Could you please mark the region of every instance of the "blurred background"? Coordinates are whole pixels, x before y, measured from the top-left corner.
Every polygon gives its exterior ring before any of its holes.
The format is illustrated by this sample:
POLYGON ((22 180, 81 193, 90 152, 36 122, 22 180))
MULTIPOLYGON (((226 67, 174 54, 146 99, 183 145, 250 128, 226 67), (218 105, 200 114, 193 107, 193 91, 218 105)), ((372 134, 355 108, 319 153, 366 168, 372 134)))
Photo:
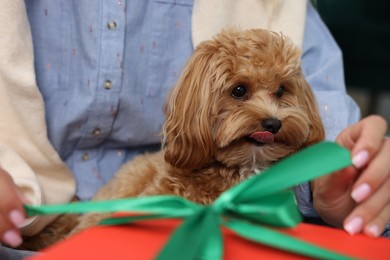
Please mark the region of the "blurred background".
MULTIPOLYGON (((390 81, 388 77, 390 77, 390 0, 316 0, 315 3, 322 18, 327 25, 338 44, 342 50, 343 54, 345 73, 345 77, 348 93, 353 97, 360 107, 362 112, 362 117, 371 114, 379 114, 385 117, 390 126, 390 81)), ((390 136, 390 129, 388 133, 390 136)))

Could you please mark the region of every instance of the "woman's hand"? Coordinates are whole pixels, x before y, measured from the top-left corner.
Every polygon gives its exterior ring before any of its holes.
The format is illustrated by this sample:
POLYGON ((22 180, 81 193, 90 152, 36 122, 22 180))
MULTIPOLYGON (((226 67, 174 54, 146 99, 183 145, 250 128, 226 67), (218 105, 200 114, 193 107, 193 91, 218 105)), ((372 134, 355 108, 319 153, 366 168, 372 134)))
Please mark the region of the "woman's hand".
POLYGON ((25 200, 13 182, 12 178, 7 174, 4 170, 0 169, 0 241, 12 247, 17 247, 22 243, 22 239, 18 227, 24 223, 25 219, 24 213, 23 204, 25 200))
POLYGON ((376 116, 369 116, 342 131, 338 137, 336 142, 350 150, 352 154, 352 161, 354 165, 338 172, 314 180, 311 184, 313 195, 313 203, 315 208, 323 220, 336 227, 343 227, 348 233, 353 234, 362 232, 368 235, 376 237, 381 235, 390 219, 390 139, 385 137, 387 129, 387 123, 382 117, 376 116))

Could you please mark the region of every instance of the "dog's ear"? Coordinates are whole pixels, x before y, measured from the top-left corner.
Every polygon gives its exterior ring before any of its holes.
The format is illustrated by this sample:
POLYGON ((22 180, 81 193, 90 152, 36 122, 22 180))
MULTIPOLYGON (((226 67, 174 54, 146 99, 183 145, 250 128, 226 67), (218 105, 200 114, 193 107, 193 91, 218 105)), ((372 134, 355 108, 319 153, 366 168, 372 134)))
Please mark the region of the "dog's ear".
POLYGON ((193 169, 201 167, 206 164, 212 159, 214 151, 214 142, 211 131, 211 111, 212 103, 211 98, 212 64, 212 60, 215 50, 204 41, 195 51, 188 62, 181 75, 176 86, 172 90, 167 100, 165 107, 165 111, 166 119, 163 128, 164 141, 163 146, 165 161, 175 167, 185 169, 193 169))
POLYGON ((310 134, 305 143, 304 146, 308 146, 322 141, 325 139, 325 133, 323 124, 320 115, 314 93, 302 74, 298 78, 298 84, 303 94, 298 96, 299 102, 304 108, 309 117, 311 124, 310 134))

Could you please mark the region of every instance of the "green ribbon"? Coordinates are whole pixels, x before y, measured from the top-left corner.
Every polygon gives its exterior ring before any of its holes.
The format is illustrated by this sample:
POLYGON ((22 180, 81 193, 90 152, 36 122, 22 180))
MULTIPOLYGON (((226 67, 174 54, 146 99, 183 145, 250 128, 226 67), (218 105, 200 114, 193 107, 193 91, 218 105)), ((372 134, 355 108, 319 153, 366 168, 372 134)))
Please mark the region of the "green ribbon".
POLYGON ((104 201, 77 202, 68 204, 57 205, 25 206, 26 211, 29 216, 38 215, 74 213, 103 212, 135 212, 144 214, 140 215, 111 218, 101 221, 101 225, 120 225, 142 220, 168 218, 184 218, 183 223, 175 231, 166 245, 159 254, 157 258, 162 260, 175 259, 223 259, 223 238, 220 226, 224 226, 244 238, 273 247, 309 257, 324 259, 352 259, 345 256, 297 239, 277 231, 271 227, 292 227, 301 222, 301 217, 296 205, 293 193, 289 188, 298 184, 352 165, 351 158, 349 151, 334 143, 325 142, 310 147, 282 160, 262 173, 254 176, 226 191, 211 205, 206 206, 197 204, 176 196, 155 196, 104 201))

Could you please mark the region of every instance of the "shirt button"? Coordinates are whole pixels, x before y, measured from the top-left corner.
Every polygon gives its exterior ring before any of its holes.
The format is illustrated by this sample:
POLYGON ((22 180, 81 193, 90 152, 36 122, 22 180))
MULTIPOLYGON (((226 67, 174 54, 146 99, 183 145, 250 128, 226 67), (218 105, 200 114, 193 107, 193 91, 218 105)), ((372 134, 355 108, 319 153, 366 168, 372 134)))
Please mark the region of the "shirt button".
POLYGON ((113 30, 115 30, 117 27, 117 25, 115 21, 111 21, 107 23, 107 25, 108 29, 113 30))
POLYGON ((86 153, 83 153, 81 157, 83 161, 85 161, 89 160, 89 154, 85 152, 86 153))
POLYGON ((112 87, 112 82, 110 80, 106 80, 103 85, 105 89, 111 89, 112 87))
POLYGON ((102 132, 100 128, 95 128, 92 132, 93 135, 95 136, 99 136, 102 132))

